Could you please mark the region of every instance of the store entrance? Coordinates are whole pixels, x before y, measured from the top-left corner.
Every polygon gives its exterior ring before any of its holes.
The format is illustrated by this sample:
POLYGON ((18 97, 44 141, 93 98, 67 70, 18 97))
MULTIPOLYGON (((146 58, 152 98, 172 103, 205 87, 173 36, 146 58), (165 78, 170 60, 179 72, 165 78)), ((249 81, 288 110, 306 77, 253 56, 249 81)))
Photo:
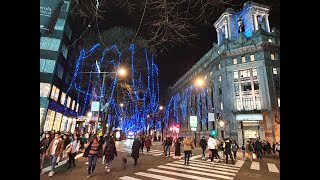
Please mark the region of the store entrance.
POLYGON ((249 140, 255 139, 259 137, 259 121, 243 121, 243 138, 245 143, 249 140))

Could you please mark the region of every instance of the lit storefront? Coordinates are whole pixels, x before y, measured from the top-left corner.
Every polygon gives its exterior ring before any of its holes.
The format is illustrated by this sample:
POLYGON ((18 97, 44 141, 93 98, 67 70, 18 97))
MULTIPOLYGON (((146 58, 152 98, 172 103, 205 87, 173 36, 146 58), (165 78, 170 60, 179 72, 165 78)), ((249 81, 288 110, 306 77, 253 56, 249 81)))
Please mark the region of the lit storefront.
POLYGON ((263 116, 261 113, 258 113, 254 114, 236 114, 236 119, 238 122, 239 127, 238 132, 238 142, 244 143, 251 139, 255 139, 257 138, 261 139, 265 139, 265 134, 262 122, 263 120, 263 116))

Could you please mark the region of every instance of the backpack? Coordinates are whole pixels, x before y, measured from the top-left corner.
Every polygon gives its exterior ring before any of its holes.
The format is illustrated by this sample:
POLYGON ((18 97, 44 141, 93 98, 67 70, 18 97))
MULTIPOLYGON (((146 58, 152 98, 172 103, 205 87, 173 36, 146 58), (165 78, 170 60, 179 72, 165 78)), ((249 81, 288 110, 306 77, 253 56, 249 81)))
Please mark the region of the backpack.
POLYGON ((237 151, 237 147, 236 144, 233 144, 231 149, 233 150, 231 151, 237 151))

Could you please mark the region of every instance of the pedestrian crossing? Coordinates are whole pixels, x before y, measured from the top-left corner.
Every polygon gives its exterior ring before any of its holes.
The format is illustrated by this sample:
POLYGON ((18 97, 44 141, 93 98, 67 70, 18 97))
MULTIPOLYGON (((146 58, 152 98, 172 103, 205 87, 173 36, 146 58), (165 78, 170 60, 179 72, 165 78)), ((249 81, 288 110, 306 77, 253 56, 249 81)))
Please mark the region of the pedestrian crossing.
MULTIPOLYGON (((161 150, 151 149, 148 154, 149 155, 158 156, 162 156, 163 154, 163 150, 161 150)), ((132 149, 122 149, 118 151, 120 152, 127 153, 131 153, 132 151, 132 149)), ((170 157, 174 157, 175 156, 175 152, 170 151, 172 152, 170 152, 170 157)), ((144 149, 143 154, 145 154, 146 156, 147 152, 146 149, 144 149)), ((184 157, 184 153, 181 153, 181 158, 184 157)), ((141 151, 140 152, 141 154, 141 151)))
POLYGON ((184 164, 184 160, 175 161, 164 165, 160 165, 154 168, 147 169, 145 172, 139 172, 135 173, 131 176, 123 176, 118 179, 125 180, 132 180, 155 179, 159 179, 178 180, 182 179, 209 180, 218 180, 222 179, 227 180, 233 180, 236 175, 243 164, 232 165, 205 161, 201 160, 194 159, 190 160, 190 164, 186 165, 184 164))

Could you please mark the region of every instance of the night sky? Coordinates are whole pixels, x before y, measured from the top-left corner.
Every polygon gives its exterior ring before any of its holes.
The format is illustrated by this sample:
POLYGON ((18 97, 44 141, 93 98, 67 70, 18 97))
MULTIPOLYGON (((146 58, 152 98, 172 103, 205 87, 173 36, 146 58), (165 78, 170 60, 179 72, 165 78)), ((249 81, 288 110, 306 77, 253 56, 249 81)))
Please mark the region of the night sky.
MULTIPOLYGON (((160 53, 158 52, 155 61, 158 64, 160 73, 160 94, 165 95, 167 90, 169 86, 171 86, 185 73, 207 52, 213 47, 213 42, 217 43, 216 31, 213 24, 217 19, 220 15, 211 21, 213 22, 207 26, 201 25, 197 26, 194 32, 195 32, 199 35, 188 43, 184 45, 172 48, 168 51, 160 53)), ((123 9, 113 9, 112 11, 110 20, 108 24, 109 27, 121 25, 131 27, 135 29, 138 27, 139 21, 141 17, 137 16, 128 15, 127 11, 123 9)), ((271 6, 271 9, 269 13, 269 17, 270 29, 276 27, 280 31, 280 6, 271 6)), ((142 36, 147 32, 140 31, 138 35, 142 36)), ((243 5, 239 7, 233 7, 236 11, 241 9, 243 5)))

